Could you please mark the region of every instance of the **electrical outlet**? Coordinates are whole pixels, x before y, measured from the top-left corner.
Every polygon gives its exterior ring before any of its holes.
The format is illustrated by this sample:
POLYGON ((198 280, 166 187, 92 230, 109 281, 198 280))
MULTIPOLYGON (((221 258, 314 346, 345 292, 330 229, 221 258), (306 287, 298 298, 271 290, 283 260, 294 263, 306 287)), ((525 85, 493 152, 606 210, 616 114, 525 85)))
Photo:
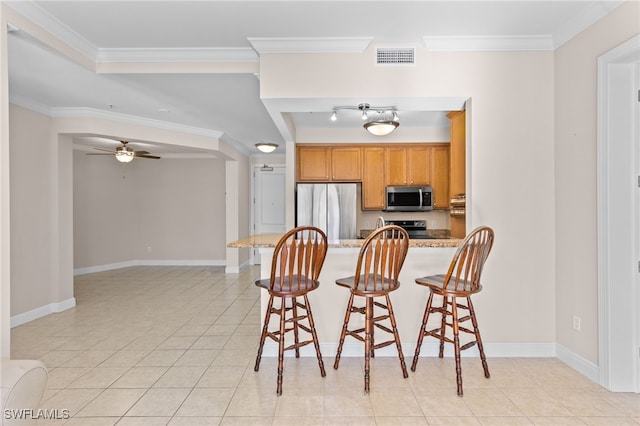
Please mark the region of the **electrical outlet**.
POLYGON ((581 318, 578 316, 573 316, 573 329, 577 331, 580 331, 581 329, 581 318))
POLYGON ((365 221, 365 229, 370 229, 370 223, 367 219, 367 221, 365 221))

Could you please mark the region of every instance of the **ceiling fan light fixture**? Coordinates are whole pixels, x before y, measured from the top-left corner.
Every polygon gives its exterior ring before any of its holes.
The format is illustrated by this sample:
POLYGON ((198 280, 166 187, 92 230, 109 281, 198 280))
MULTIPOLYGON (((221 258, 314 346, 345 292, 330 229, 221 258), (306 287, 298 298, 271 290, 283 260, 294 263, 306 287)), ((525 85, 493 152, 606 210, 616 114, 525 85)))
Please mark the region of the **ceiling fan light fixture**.
POLYGON ((260 150, 261 152, 266 153, 270 153, 276 150, 278 146, 277 144, 271 143, 257 143, 259 144, 255 144, 256 148, 260 150))
POLYGON ((115 158, 120 162, 124 163, 128 163, 132 161, 133 160, 135 156, 135 152, 131 148, 124 146, 125 147, 120 147, 116 148, 115 158))

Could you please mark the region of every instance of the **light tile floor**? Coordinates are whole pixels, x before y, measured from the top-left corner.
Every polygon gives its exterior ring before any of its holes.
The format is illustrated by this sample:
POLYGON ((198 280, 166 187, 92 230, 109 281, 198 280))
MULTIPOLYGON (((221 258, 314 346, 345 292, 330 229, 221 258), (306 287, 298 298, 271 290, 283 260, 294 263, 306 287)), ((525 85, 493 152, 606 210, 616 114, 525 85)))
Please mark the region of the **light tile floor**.
POLYGON ((258 374, 253 369, 260 326, 259 289, 253 285, 260 269, 250 267, 238 275, 225 275, 222 267, 131 267, 75 277, 76 307, 12 329, 12 358, 40 359, 49 367, 50 377, 42 408, 69 412, 71 419, 41 422, 36 424, 100 425, 394 425, 640 425, 640 394, 610 393, 554 358, 489 358, 491 379, 484 379, 480 363, 474 358, 463 358, 464 398, 456 395, 453 359, 423 358, 416 372, 403 380, 397 358, 373 358, 371 393, 363 394, 363 358, 342 358, 339 371, 332 368, 333 360, 325 353, 326 377, 321 379, 315 358, 285 358, 283 396, 276 397, 276 359, 264 357, 258 374))

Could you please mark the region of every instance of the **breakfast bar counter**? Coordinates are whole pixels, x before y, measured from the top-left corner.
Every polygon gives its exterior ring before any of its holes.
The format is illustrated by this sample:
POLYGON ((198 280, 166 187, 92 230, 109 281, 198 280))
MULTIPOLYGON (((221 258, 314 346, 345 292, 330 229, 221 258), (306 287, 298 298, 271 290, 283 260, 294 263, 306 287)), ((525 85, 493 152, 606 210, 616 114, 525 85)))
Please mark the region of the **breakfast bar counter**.
MULTIPOLYGON (((458 239, 411 239, 408 252, 400 276, 401 287, 390 294, 404 353, 408 356, 413 355, 428 293, 425 287, 415 284, 415 279, 423 276, 446 273, 455 250, 462 240, 458 239)), ((336 279, 354 275, 357 258, 364 239, 329 241, 329 246, 320 277, 320 287, 308 294, 323 356, 330 357, 335 355, 346 308, 350 293, 347 289, 335 285, 336 279)), ((227 244, 232 248, 259 248, 262 278, 269 278, 274 247, 282 234, 255 235, 227 244)), ((345 341, 342 356, 363 356, 363 344, 351 338, 345 341)), ((422 354, 432 355, 437 354, 437 342, 433 339, 426 339, 422 349, 422 354)), ((264 350, 264 356, 277 356, 277 345, 268 338, 264 350)), ((376 356, 396 356, 395 346, 391 345, 376 351, 376 356)), ((312 344, 301 349, 301 356, 316 356, 312 344)), ((269 295, 265 290, 261 298, 263 320, 269 295)), ((360 315, 353 315, 352 324, 362 319, 360 315)))
MULTIPOLYGON (((261 234, 255 235, 229 243, 227 247, 234 248, 274 248, 282 234, 261 234)), ((456 248, 462 240, 454 238, 441 239, 439 238, 432 238, 428 239, 410 239, 409 248, 423 248, 427 247, 434 248, 456 248)), ((329 248, 360 248, 365 239, 342 239, 344 240, 328 241, 329 248)))

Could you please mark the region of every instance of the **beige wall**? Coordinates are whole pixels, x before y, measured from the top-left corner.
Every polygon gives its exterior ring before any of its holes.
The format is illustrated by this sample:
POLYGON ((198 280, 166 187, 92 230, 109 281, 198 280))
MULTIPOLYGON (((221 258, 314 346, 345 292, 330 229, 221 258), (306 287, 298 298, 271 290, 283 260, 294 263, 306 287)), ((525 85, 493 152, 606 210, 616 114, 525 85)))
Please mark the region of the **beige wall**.
POLYGON ((554 169, 553 118, 553 52, 539 52, 431 53, 422 48, 417 50, 418 66, 399 68, 374 66, 373 46, 361 54, 261 55, 261 95, 270 99, 310 97, 360 97, 368 99, 387 96, 432 98, 458 96, 471 99, 470 120, 469 178, 472 184, 468 194, 471 204, 469 226, 488 225, 496 230, 496 244, 486 269, 485 289, 477 298, 476 306, 482 323, 483 338, 491 343, 508 342, 546 343, 552 345, 555 341, 554 169), (502 300, 500 311, 489 311, 489 302, 498 299, 502 300))
POLYGON ((640 2, 633 1, 624 4, 600 21, 556 50, 555 55, 555 135, 556 245, 557 342, 571 351, 594 363, 598 364, 597 251, 596 156, 597 58, 640 32, 640 2), (572 330, 572 319, 574 315, 581 317, 581 332, 572 330))
MULTIPOLYGON (((72 152, 72 137, 58 134, 61 122, 12 104, 10 108, 11 218, 10 264, 11 268, 10 317, 13 323, 20 323, 74 306, 73 269, 97 267, 114 263, 136 261, 165 262, 201 262, 224 264, 226 251, 225 229, 226 223, 224 199, 225 193, 225 159, 186 159, 138 160, 124 168, 120 164, 105 157, 86 156, 81 152, 72 152), (114 232, 117 223, 124 223, 130 232, 114 232)), ((249 184, 248 159, 240 157, 239 162, 245 177, 240 178, 242 231, 248 234, 248 216, 249 184)), ((70 119, 64 119, 64 126, 69 127, 70 119)))
POLYGON ((74 157, 74 269, 114 263, 141 260, 179 260, 188 261, 203 260, 224 263, 225 255, 225 218, 224 203, 219 202, 224 196, 225 181, 223 160, 213 159, 185 159, 137 160, 130 164, 123 165, 108 157, 98 156, 87 156, 83 151, 76 151, 74 157))
POLYGON ((51 227, 52 220, 51 213, 55 210, 54 195, 50 189, 54 164, 56 146, 50 142, 50 118, 12 105, 10 109, 10 178, 11 190, 10 194, 11 209, 11 315, 32 310, 61 300, 52 300, 55 283, 51 249, 53 243, 51 227))

